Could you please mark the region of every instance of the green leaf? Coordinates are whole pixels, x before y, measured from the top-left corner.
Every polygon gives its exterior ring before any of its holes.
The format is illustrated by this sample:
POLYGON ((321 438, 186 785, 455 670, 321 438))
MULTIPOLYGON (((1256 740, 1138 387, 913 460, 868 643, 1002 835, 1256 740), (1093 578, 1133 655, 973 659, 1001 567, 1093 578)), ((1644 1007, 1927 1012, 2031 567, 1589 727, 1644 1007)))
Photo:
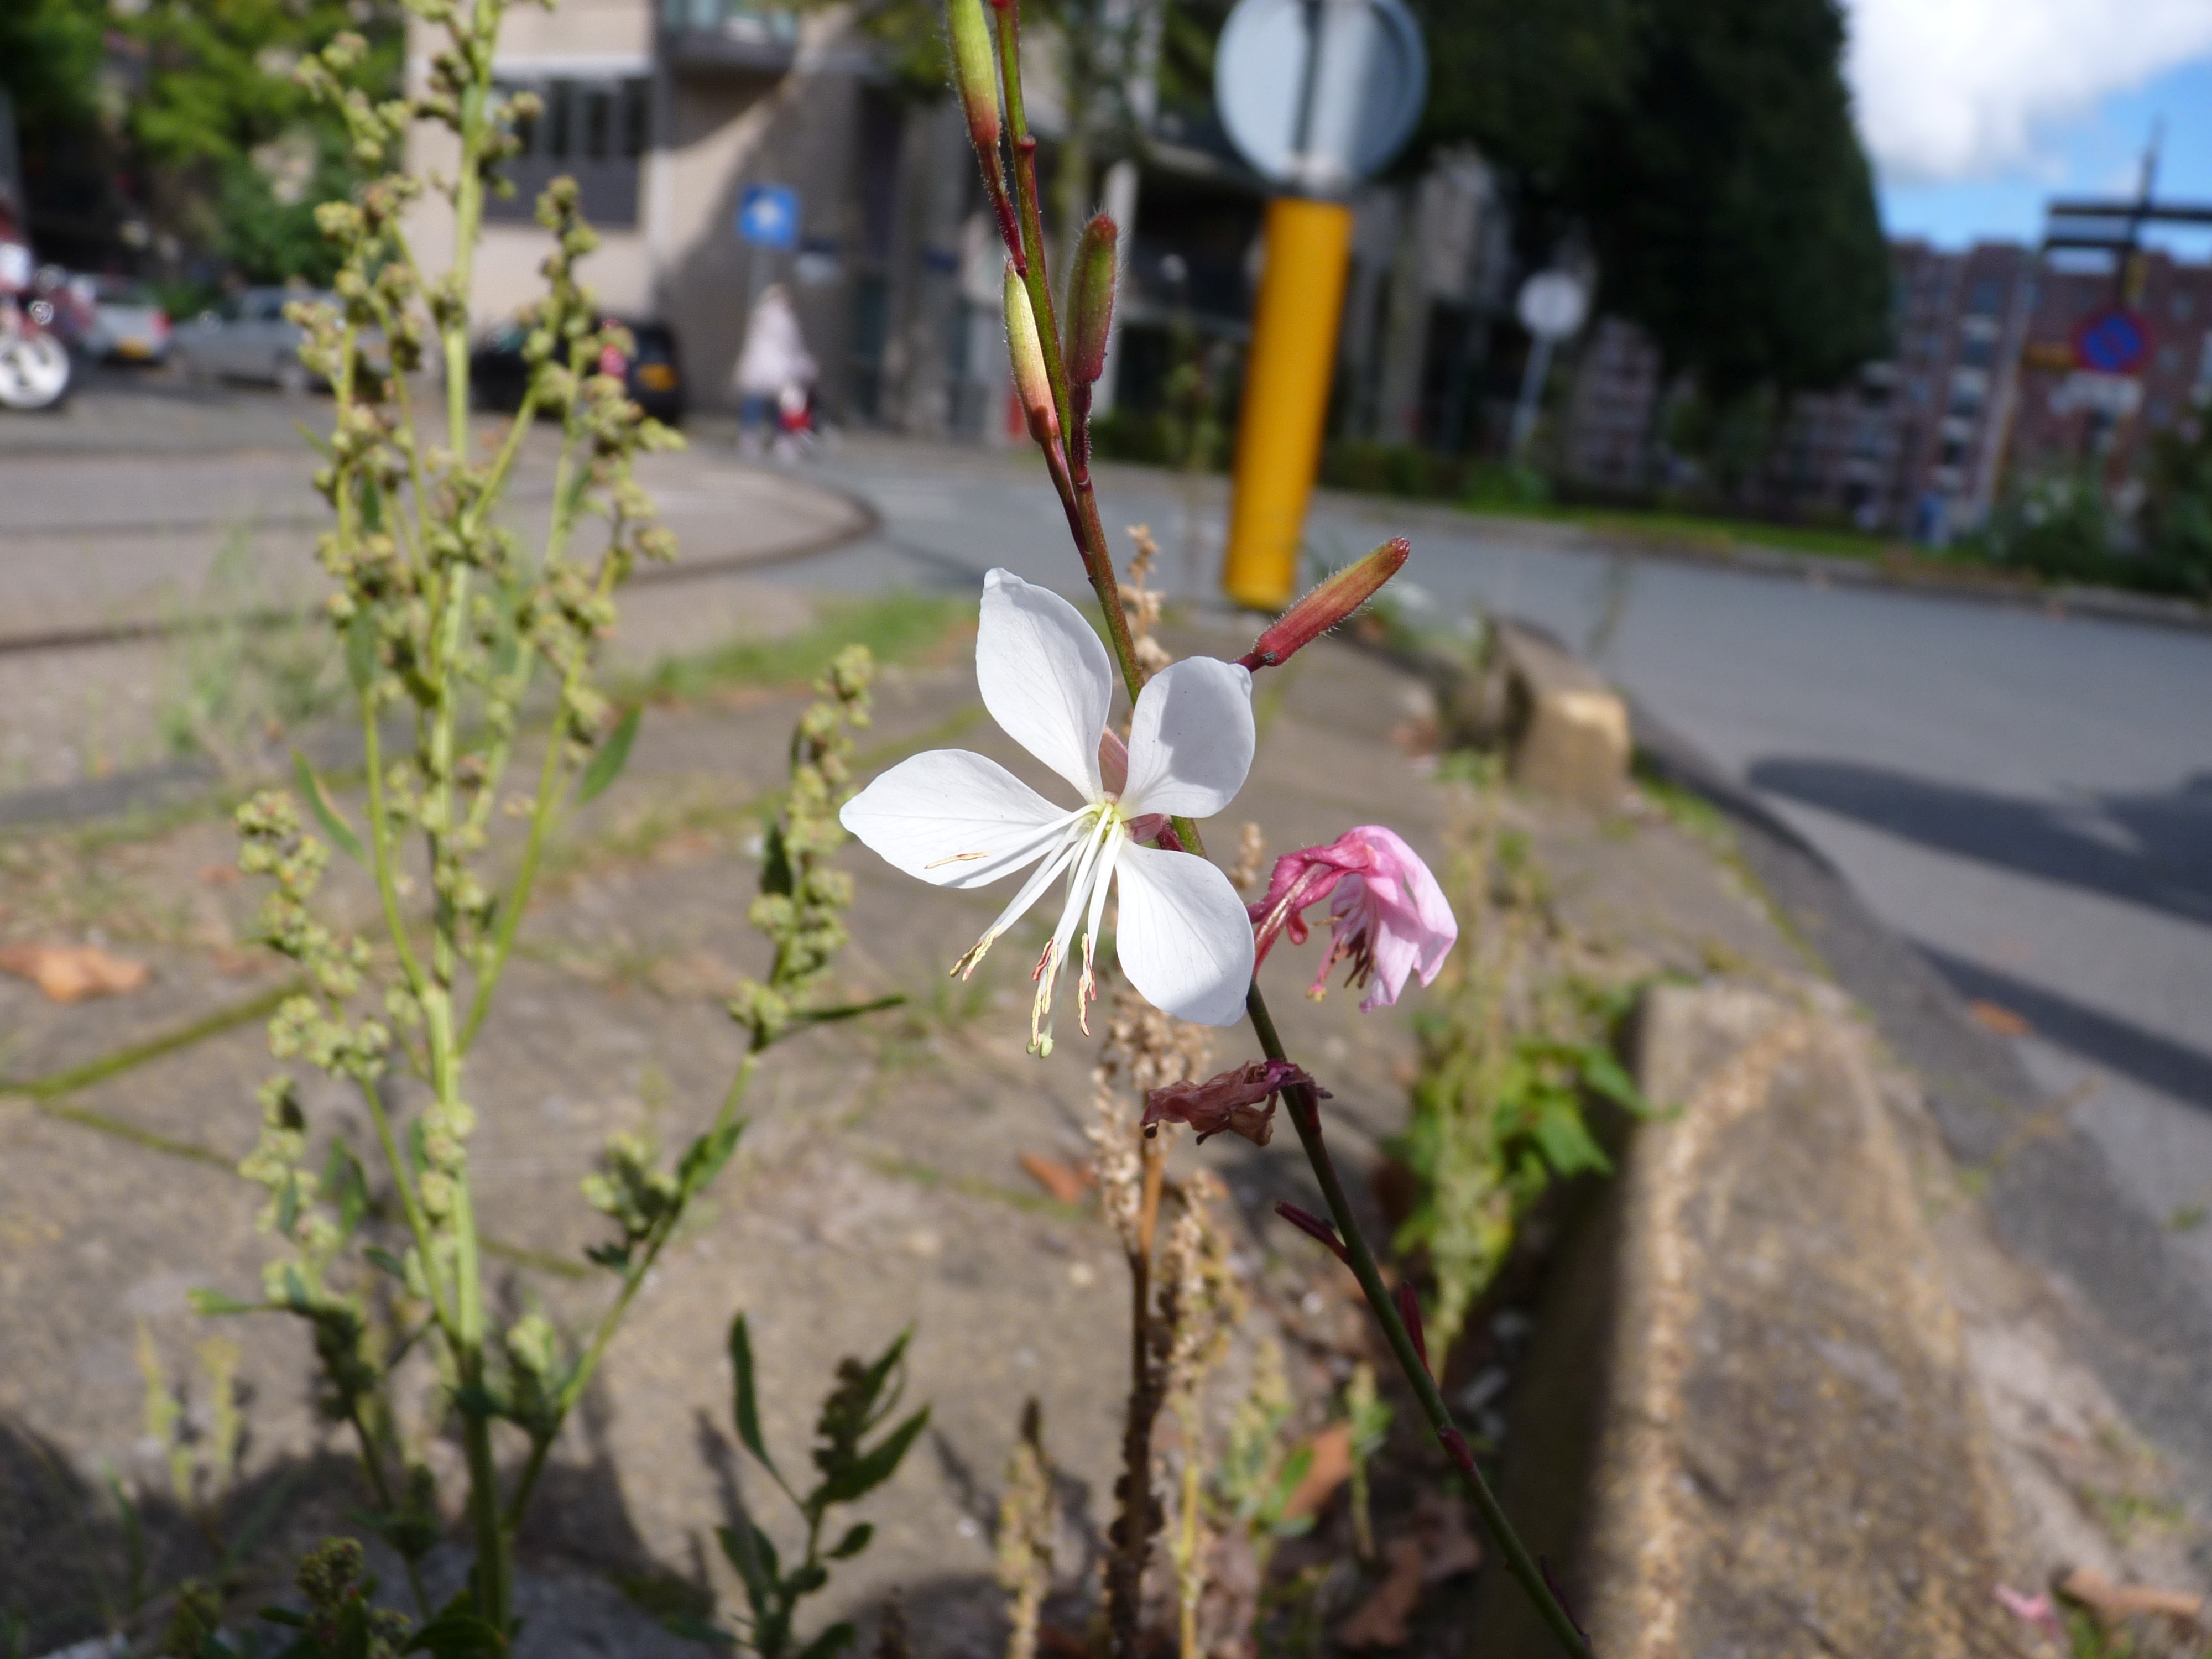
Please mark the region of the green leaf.
POLYGON ((733 1413, 737 1430, 744 1444, 762 1464, 774 1473, 775 1466, 766 1449, 758 1419, 755 1371, 745 1316, 741 1313, 732 1320, 728 1342, 734 1375, 733 1413))
POLYGON ((318 777, 302 751, 294 750, 295 773, 297 783, 317 821, 337 849, 357 863, 366 862, 362 843, 354 830, 343 820, 329 800, 318 777))
POLYGON ((402 1259, 387 1249, 378 1246, 368 1246, 364 1249, 364 1256, 370 1263, 404 1283, 406 1277, 405 1265, 402 1259))
POLYGON ((890 1480, 927 1421, 930 1409, 926 1406, 893 1429, 876 1447, 864 1454, 850 1466, 825 1479, 821 1491, 824 1503, 850 1503, 890 1480))
POLYGON ((872 1537, 872 1524, 865 1522, 853 1525, 830 1553, 830 1559, 847 1559, 857 1555, 866 1548, 872 1537))
POLYGON ((369 1659, 370 1644, 366 1605, 356 1594, 349 1598, 340 1609, 337 1620, 337 1640, 333 1651, 333 1659, 369 1659))
POLYGON ((1612 1054, 1601 1048, 1593 1048, 1583 1051, 1580 1056, 1580 1071, 1584 1084, 1594 1091, 1637 1116, 1650 1116, 1653 1108, 1631 1076, 1612 1054))
POLYGON ((702 1134, 686 1151, 678 1166, 679 1189, 686 1200, 711 1183, 731 1158, 747 1124, 747 1120, 733 1119, 702 1134))
POLYGON ((338 1201, 339 1221, 343 1235, 349 1238, 369 1206, 370 1200, 365 1173, 360 1162, 343 1140, 333 1140, 322 1178, 325 1192, 335 1194, 338 1201))
POLYGON ((256 1616, 263 1621, 293 1628, 305 1628, 308 1622, 306 1616, 294 1610, 270 1604, 259 1608, 256 1616))
POLYGON ((587 803, 601 793, 615 781, 626 766, 641 717, 642 705, 634 705, 601 742, 582 776, 577 793, 578 805, 587 803))
POLYGON ((1589 1170, 1608 1174, 1612 1168, 1609 1159, 1589 1133, 1578 1109, 1571 1103, 1550 1103, 1536 1118, 1532 1133, 1544 1158, 1557 1175, 1565 1177, 1589 1170))
POLYGON ((243 1301, 223 1293, 206 1289, 196 1289, 188 1292, 187 1300, 193 1310, 203 1316, 219 1316, 255 1313, 267 1310, 266 1303, 243 1301))
POLYGON ((857 1631, 850 1622, 841 1621, 827 1628, 800 1650, 798 1659, 830 1659, 857 1641, 857 1631))
POLYGON ((899 1363, 914 1329, 909 1326, 899 1334, 880 1356, 864 1372, 856 1391, 861 1413, 864 1418, 871 1412, 885 1382, 899 1363))
POLYGON ((724 1554, 746 1585, 748 1598, 757 1614, 775 1601, 777 1589, 777 1559, 772 1541, 746 1517, 739 1516, 738 1527, 722 1526, 716 1530, 724 1554))
POLYGON ((764 825, 763 842, 763 869, 759 886, 763 894, 789 896, 795 889, 795 876, 781 821, 771 816, 764 825))
POLYGON ((799 1011, 791 1016, 792 1025, 822 1024, 838 1022, 903 1006, 908 999, 902 994, 895 994, 862 1003, 844 1005, 826 1009, 799 1011))
POLYGON ((471 1612, 442 1611, 411 1636, 405 1652, 427 1651, 436 1659, 467 1659, 468 1656, 500 1654, 507 1646, 495 1626, 471 1612))
POLYGON ((373 477, 363 477, 361 483, 360 500, 363 528, 371 534, 381 532, 384 525, 383 496, 380 487, 373 477))
POLYGON ((357 695, 366 693, 373 683, 379 663, 378 644, 374 623, 369 611, 358 609, 349 621, 346 632, 346 661, 349 681, 357 695))

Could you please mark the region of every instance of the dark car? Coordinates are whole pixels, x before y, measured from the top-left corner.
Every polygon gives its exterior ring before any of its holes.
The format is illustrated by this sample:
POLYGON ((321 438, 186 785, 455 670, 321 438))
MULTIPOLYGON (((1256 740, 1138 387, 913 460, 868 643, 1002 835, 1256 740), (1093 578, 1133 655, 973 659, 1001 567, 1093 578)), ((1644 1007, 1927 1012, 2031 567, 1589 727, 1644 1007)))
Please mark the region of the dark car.
MULTIPOLYGON (((628 395, 652 417, 672 426, 682 422, 687 404, 673 331, 662 323, 611 318, 631 333, 635 349, 625 358, 600 364, 602 370, 621 373, 628 395)), ((472 395, 480 408, 510 412, 520 407, 530 373, 522 351, 527 334, 522 325, 510 322, 500 325, 482 337, 470 356, 472 395)))

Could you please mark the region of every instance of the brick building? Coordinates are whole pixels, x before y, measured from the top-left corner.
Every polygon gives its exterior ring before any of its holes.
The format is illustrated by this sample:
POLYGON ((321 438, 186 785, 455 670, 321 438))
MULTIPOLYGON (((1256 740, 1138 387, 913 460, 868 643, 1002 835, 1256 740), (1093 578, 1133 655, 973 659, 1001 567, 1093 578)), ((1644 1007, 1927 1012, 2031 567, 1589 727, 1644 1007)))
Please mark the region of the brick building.
MULTIPOLYGON (((2186 264, 2160 251, 2143 253, 2124 282, 2108 269, 2080 269, 2013 243, 1983 243, 1960 253, 1904 240, 1893 244, 1893 352, 1834 392, 1798 398, 1786 429, 1739 505, 1792 519, 1846 522, 1938 543, 1982 523, 2010 485, 2080 467, 2094 458, 2124 511, 2154 434, 2181 427, 2212 400, 2212 264, 2186 264), (2084 374, 2075 365, 2073 336, 2084 321, 2129 297, 2149 342, 2140 372, 2125 376, 2084 374)), ((1686 475, 1655 439, 1662 395, 1656 351, 1632 325, 1605 319, 1586 339, 1566 403, 1561 453, 1566 476, 1588 488, 1637 494, 1683 483, 1686 475)))

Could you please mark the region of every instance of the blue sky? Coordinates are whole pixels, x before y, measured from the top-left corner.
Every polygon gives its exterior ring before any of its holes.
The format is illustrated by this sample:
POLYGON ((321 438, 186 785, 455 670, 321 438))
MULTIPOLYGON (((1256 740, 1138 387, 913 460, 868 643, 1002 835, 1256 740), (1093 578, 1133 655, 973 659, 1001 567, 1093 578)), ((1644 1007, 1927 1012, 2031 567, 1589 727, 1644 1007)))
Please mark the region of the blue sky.
MULTIPOLYGON (((1887 228, 1957 247, 1982 238, 2036 239, 2050 196, 2133 193, 2143 150, 2155 123, 2165 127, 2158 186, 2160 198, 2212 202, 2212 0, 1842 0, 1850 33, 1846 64, 1858 125, 1875 167, 1887 228)), ((2179 232, 2177 246, 2197 258, 2212 252, 2212 234, 2179 232)))
MULTIPOLYGON (((2033 154, 1982 176, 1917 181, 1882 180, 1879 195, 1886 228, 1892 235, 1918 235, 1950 247, 1982 239, 2033 240, 2041 231, 2045 201, 2053 194, 2132 193, 2143 151, 2155 121, 2165 123, 2157 192, 2160 197, 2212 204, 2212 58, 2174 67, 2136 88, 2109 93, 2085 113, 2037 124, 2033 154)), ((2212 234, 2185 233, 2165 238, 2176 250, 2201 259, 2212 249, 2212 234)))

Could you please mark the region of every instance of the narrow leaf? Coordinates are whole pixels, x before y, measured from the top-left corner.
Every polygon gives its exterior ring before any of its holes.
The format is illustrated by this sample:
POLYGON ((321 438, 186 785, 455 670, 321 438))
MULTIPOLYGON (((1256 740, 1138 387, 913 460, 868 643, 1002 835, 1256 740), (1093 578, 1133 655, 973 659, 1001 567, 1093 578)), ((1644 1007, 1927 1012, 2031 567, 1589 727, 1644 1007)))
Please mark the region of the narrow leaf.
POLYGON ((195 1312, 204 1316, 218 1316, 254 1313, 265 1310, 267 1304, 243 1301, 223 1293, 206 1289, 196 1289, 188 1292, 187 1300, 195 1312))
POLYGON ((584 773, 579 787, 577 798, 579 805, 590 802, 613 783, 626 766, 641 717, 642 705, 633 706, 602 741, 584 773))
POLYGON ((368 1246, 364 1249, 364 1255, 373 1265, 404 1283, 406 1276, 405 1264, 401 1258, 382 1247, 368 1246))
POLYGON ((823 1492, 827 1503, 853 1502, 890 1479, 928 1420, 929 1408, 925 1406, 895 1428, 877 1445, 848 1467, 824 1480, 823 1492))
POLYGON ((1651 1105, 1630 1075, 1609 1053, 1593 1048, 1581 1056, 1582 1079, 1592 1091, 1639 1117, 1651 1115, 1651 1105))
POLYGON ((825 1009, 799 1011, 791 1017, 792 1024, 822 1024, 838 1022, 902 1006, 908 1000, 903 994, 893 994, 866 1002, 839 1006, 825 1009))
POLYGON ((346 661, 349 681, 357 695, 366 693, 373 681, 379 664, 376 630, 369 611, 358 609, 348 623, 346 633, 346 661))
POLYGON ((302 751, 294 750, 295 779, 319 823, 337 848, 358 864, 366 862, 362 843, 352 828, 340 817, 325 793, 322 785, 302 751))
POLYGON ((758 1420, 754 1366, 746 1319, 741 1313, 733 1319, 729 1337, 729 1346, 734 1374, 734 1419, 740 1438, 753 1455, 773 1473, 775 1468, 765 1448, 758 1420))
POLYGON ((864 1522, 854 1525, 830 1553, 831 1559, 848 1559, 864 1551, 872 1538, 872 1524, 864 1522))

